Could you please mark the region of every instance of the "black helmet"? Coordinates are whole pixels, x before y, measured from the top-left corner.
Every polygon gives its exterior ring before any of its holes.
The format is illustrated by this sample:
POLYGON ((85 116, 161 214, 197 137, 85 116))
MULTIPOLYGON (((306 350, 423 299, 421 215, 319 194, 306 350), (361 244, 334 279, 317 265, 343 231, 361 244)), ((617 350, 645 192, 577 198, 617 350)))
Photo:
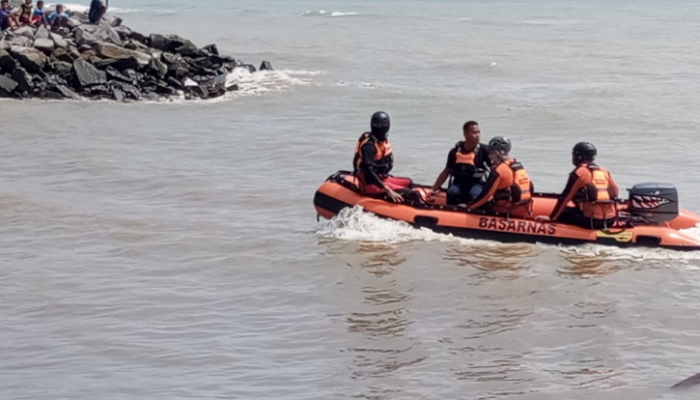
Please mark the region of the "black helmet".
POLYGON ((501 151, 505 153, 509 153, 511 149, 511 141, 507 138, 500 136, 492 138, 488 145, 489 150, 494 150, 501 151))
POLYGON ((390 127, 390 118, 387 113, 382 111, 378 111, 373 114, 371 120, 371 129, 372 135, 379 139, 383 139, 389 131, 390 127))
POLYGON ((573 147, 572 153, 578 160, 583 161, 593 161, 597 155, 597 149, 592 143, 588 142, 580 142, 573 147))

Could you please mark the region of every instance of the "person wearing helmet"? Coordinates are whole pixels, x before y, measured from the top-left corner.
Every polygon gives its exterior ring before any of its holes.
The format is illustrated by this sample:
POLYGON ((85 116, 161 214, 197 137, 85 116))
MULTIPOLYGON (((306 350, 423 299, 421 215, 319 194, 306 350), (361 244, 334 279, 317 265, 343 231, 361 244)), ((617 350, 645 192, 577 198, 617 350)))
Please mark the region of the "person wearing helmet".
POLYGON ((489 143, 489 158, 491 165, 491 172, 482 192, 466 207, 471 210, 485 208, 489 211, 524 218, 531 216, 531 201, 534 187, 527 173, 521 163, 510 157, 511 142, 507 137, 496 136, 489 143))
POLYGON ((410 179, 392 177, 388 175, 393 168, 394 158, 388 136, 391 123, 389 115, 385 112, 379 111, 372 115, 370 132, 366 132, 361 135, 355 147, 355 153, 353 161, 354 174, 360 182, 360 187, 363 194, 378 194, 385 193, 388 198, 395 202, 403 202, 403 196, 396 192, 409 187, 413 184, 410 179))
POLYGON ((447 205, 454 205, 473 201, 483 190, 483 181, 487 174, 489 153, 487 146, 480 144, 481 134, 479 124, 475 121, 468 121, 463 127, 464 141, 458 142, 452 150, 448 153, 447 164, 432 187, 432 196, 436 193, 449 177, 450 179, 447 194, 447 205))
POLYGON ((552 213, 548 219, 554 221, 575 225, 588 229, 604 229, 608 227, 612 227, 618 216, 615 200, 619 194, 619 189, 612 177, 610 172, 594 163, 597 153, 596 147, 588 142, 580 142, 573 147, 572 154, 572 162, 576 167, 571 174, 564 190, 561 194, 552 213), (566 205, 571 201, 575 202, 576 208, 570 208, 566 205))

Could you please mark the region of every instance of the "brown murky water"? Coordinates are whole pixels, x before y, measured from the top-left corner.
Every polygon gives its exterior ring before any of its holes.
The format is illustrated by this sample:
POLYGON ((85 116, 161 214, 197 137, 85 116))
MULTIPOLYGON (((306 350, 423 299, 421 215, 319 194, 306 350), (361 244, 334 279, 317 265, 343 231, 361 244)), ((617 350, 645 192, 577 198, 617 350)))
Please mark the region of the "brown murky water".
MULTIPOLYGON (((312 193, 330 173, 349 167, 352 148, 373 110, 386 108, 394 119, 392 138, 397 156, 397 172, 425 183, 434 180, 466 119, 480 120, 485 139, 507 133, 514 141, 514 154, 527 166, 539 190, 559 191, 567 178, 570 146, 584 137, 599 145, 601 164, 611 169, 623 189, 644 181, 672 182, 678 186, 683 207, 700 212, 697 146, 697 41, 691 40, 699 10, 694 4, 668 6, 660 15, 652 5, 637 8, 581 5, 528 7, 515 4, 411 3, 400 9, 388 3, 345 5, 359 15, 346 18, 306 18, 297 12, 319 9, 317 4, 260 2, 241 15, 241 25, 217 25, 216 35, 242 31, 259 36, 279 68, 298 71, 282 74, 260 94, 210 104, 0 103, 0 396, 4 399, 538 399, 697 399, 700 388, 672 392, 668 387, 700 370, 700 254, 596 247, 571 248, 459 240, 352 213, 332 224, 315 222, 312 193), (272 31, 259 24, 265 13, 280 24, 272 31), (387 17, 392 29, 380 29, 387 17)), ((259 43, 247 43, 243 53, 250 59, 259 43)), ((231 33, 233 47, 243 39, 231 33)))

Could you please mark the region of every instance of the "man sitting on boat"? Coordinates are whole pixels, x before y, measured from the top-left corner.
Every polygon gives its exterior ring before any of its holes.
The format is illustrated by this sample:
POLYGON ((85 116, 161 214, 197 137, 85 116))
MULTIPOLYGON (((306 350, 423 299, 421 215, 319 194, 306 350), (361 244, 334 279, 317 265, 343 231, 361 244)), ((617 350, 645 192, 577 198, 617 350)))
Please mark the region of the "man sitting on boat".
POLYGON ((358 178, 362 194, 380 194, 385 193, 391 201, 400 202, 404 200, 402 195, 396 192, 409 188, 412 184, 411 179, 388 176, 393 167, 394 158, 388 136, 390 128, 390 117, 386 112, 378 111, 371 117, 371 131, 362 134, 355 147, 355 153, 353 161, 354 175, 358 178))
POLYGON ((594 161, 597 155, 597 148, 589 142, 580 142, 572 150, 572 161, 576 168, 571 174, 564 190, 560 196, 550 217, 538 217, 539 220, 550 220, 579 226, 588 229, 604 229, 613 226, 617 219, 618 213, 615 200, 619 194, 619 189, 609 171, 595 164, 594 161), (566 207, 571 200, 575 203, 576 208, 566 207))
POLYGON ((449 177, 450 181, 447 193, 447 205, 454 205, 473 201, 483 190, 483 181, 488 171, 488 148, 480 143, 481 133, 479 125, 476 121, 468 121, 463 127, 464 141, 460 141, 448 154, 447 164, 431 188, 434 195, 449 177))
POLYGON ((488 146, 491 171, 482 191, 466 208, 472 210, 481 209, 519 218, 530 218, 532 214, 532 195, 535 189, 530 178, 521 163, 510 157, 511 142, 508 138, 497 136, 490 141, 488 146))

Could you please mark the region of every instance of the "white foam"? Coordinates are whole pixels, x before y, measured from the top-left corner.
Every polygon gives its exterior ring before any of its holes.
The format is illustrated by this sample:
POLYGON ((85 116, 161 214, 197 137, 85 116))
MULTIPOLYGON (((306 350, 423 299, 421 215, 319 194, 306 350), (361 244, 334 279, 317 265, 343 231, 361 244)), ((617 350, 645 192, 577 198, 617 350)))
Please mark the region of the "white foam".
POLYGON ((343 240, 354 241, 379 242, 393 244, 417 241, 436 242, 459 242, 463 244, 468 244, 476 242, 475 240, 465 239, 443 234, 436 233, 426 228, 417 229, 405 222, 383 219, 363 210, 360 206, 342 209, 339 214, 330 220, 324 221, 317 234, 324 237, 330 237, 343 240))
MULTIPOLYGON (((50 8, 54 8, 58 4, 63 4, 66 9, 72 11, 72 12, 83 13, 87 12, 90 8, 89 5, 82 4, 64 3, 47 3, 46 7, 50 8)), ((138 12, 142 10, 136 9, 122 9, 114 7, 110 7, 108 10, 108 13, 122 13, 120 14, 138 12)))
POLYGON ((331 17, 341 17, 354 16, 359 14, 355 12, 332 12, 331 15, 331 17))
POLYGON ((299 14, 302 16, 307 17, 331 17, 333 18, 355 16, 359 14, 356 12, 350 12, 334 11, 330 13, 324 10, 314 11, 308 10, 299 14))

